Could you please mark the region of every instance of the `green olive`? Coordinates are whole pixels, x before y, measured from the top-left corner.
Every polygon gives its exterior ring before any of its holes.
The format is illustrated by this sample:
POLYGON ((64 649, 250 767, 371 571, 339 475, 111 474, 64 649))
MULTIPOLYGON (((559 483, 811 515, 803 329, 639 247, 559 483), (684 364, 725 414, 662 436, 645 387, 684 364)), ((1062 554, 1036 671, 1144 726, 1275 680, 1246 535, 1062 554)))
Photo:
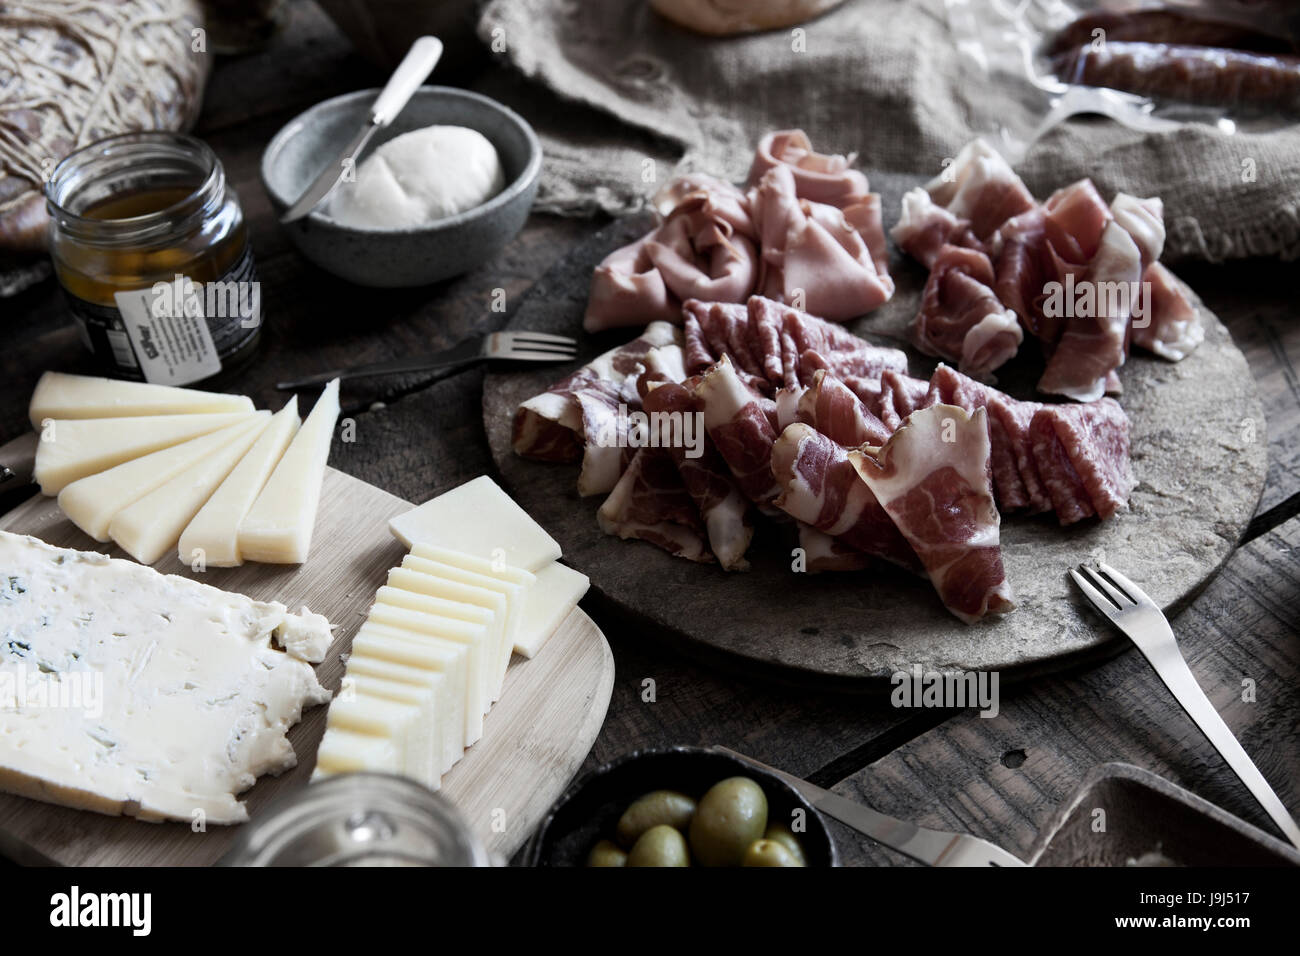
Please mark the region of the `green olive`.
POLYGON ((686 867, 690 865, 688 848, 685 838, 677 829, 667 825, 657 825, 643 833, 632 848, 626 859, 626 867, 686 867))
POLYGON ((801 844, 790 828, 780 823, 772 823, 768 827, 764 835, 765 840, 777 842, 783 846, 792 854, 796 861, 794 865, 807 867, 807 860, 801 844))
POLYGON ((775 840, 761 839, 751 844, 744 854, 742 867, 799 867, 804 866, 784 844, 775 840))
POLYGON ((627 855, 620 847, 608 840, 600 840, 592 849, 587 859, 587 867, 624 867, 627 863, 627 855))
POLYGON ((766 828, 768 807, 762 788, 750 778, 732 777, 715 784, 700 800, 689 829, 691 849, 701 864, 712 867, 740 865, 748 847, 763 836, 766 828))
POLYGON ((619 820, 617 826, 618 842, 627 847, 634 845, 641 835, 654 826, 667 825, 684 832, 688 826, 696 807, 695 801, 686 795, 670 790, 657 790, 642 796, 630 805, 619 820))

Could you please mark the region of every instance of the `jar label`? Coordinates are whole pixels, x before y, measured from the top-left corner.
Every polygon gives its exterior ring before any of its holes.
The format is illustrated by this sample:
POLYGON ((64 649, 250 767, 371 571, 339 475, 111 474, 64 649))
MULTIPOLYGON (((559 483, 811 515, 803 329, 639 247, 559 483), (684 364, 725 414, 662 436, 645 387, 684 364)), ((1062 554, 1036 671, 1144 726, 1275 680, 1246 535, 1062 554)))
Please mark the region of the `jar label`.
POLYGON ((222 366, 204 316, 202 299, 192 283, 182 276, 175 280, 176 291, 158 295, 157 288, 117 292, 114 296, 135 357, 147 382, 180 387, 218 373, 222 366))

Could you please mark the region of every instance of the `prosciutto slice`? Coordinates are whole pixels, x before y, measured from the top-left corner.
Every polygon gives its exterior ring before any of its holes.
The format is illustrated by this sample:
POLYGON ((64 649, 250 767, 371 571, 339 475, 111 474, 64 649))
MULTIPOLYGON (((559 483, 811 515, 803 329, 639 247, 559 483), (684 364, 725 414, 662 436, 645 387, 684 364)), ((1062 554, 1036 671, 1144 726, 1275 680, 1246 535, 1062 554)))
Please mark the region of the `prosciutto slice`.
POLYGON ((622 403, 635 410, 640 404, 635 385, 645 357, 652 349, 681 343, 681 331, 666 323, 651 323, 638 338, 603 354, 560 381, 545 392, 524 402, 516 411, 512 428, 512 447, 520 456, 547 461, 583 461, 578 487, 582 495, 602 494, 614 488, 625 463, 624 448, 619 447, 618 432, 621 426, 617 408, 622 403))
POLYGON ((798 129, 771 132, 764 136, 758 145, 748 178, 748 186, 756 186, 767 172, 777 166, 787 166, 793 178, 796 194, 802 199, 843 208, 860 203, 869 195, 868 181, 862 173, 850 167, 857 157, 819 153, 814 150, 806 133, 798 129))
POLYGON ((957 362, 960 371, 979 379, 988 379, 993 371, 1015 356, 1024 337, 1015 312, 1004 307, 992 287, 995 282, 994 268, 987 255, 974 249, 945 245, 936 254, 922 297, 920 309, 911 326, 911 340, 923 353, 957 362))
POLYGON ((1147 322, 1133 322, 1131 332, 1132 343, 1170 361, 1180 361, 1192 352, 1204 339, 1204 331, 1186 286, 1169 270, 1160 263, 1151 263, 1143 277, 1144 286, 1150 290, 1148 306, 1149 316, 1147 322))
POLYGON ((863 552, 850 547, 841 540, 801 522, 796 522, 798 533, 798 546, 803 551, 804 569, 807 573, 817 573, 833 571, 852 571, 863 570, 871 565, 872 558, 863 552))
POLYGON ((1087 404, 1069 405, 1046 405, 1036 412, 1030 425, 1030 440, 1035 463, 1061 524, 1068 525, 1095 515, 1104 520, 1125 508, 1135 483, 1130 464, 1129 420, 1120 405, 1111 398, 1087 404))
POLYGON ((919 573, 922 564, 867 485, 862 482, 850 461, 848 451, 807 424, 796 423, 785 429, 771 450, 771 470, 782 490, 775 505, 794 518, 842 541, 846 546, 892 562, 919 573))
MULTIPOLYGON (((745 570, 749 566, 744 556, 754 534, 750 503, 741 492, 717 449, 706 438, 701 455, 690 458, 686 448, 674 445, 664 449, 677 468, 685 488, 697 507, 707 534, 709 547, 725 570, 745 570)), ((666 415, 694 415, 699 411, 696 401, 686 385, 668 382, 646 383, 643 406, 646 413, 666 415)))
POLYGON ((812 385, 803 393, 798 403, 797 420, 811 426, 828 438, 846 448, 864 444, 881 445, 887 440, 891 432, 859 397, 841 381, 820 369, 813 377, 812 385))
POLYGON ((985 410, 978 408, 972 416, 959 407, 940 404, 914 413, 882 448, 851 451, 848 459, 919 558, 945 606, 962 621, 972 624, 990 614, 1002 614, 1015 608, 1014 600, 1003 567, 1000 549, 1000 518, 993 497, 989 468, 990 449, 985 410))
POLYGON ((1002 156, 981 139, 975 139, 962 148, 948 170, 932 180, 925 187, 931 199, 957 219, 967 221, 974 236, 981 241, 988 241, 1004 222, 1033 208, 1037 205, 1027 187, 1002 156))
POLYGON ((728 356, 724 355, 718 362, 703 373, 693 391, 693 396, 703 414, 705 428, 740 489, 751 501, 761 504, 769 503, 780 491, 771 471, 772 446, 776 438, 775 429, 760 398, 742 382, 728 356))
POLYGON ((899 222, 891 229, 891 235, 903 250, 927 268, 932 268, 940 250, 947 244, 987 252, 987 246, 974 236, 969 220, 959 219, 942 206, 936 205, 926 189, 917 187, 904 194, 899 222))
POLYGON ((705 543, 700 515, 673 460, 663 449, 646 447, 637 450, 630 463, 597 513, 598 525, 607 533, 625 539, 633 538, 650 542, 676 556, 699 562, 712 562, 714 557, 705 543))

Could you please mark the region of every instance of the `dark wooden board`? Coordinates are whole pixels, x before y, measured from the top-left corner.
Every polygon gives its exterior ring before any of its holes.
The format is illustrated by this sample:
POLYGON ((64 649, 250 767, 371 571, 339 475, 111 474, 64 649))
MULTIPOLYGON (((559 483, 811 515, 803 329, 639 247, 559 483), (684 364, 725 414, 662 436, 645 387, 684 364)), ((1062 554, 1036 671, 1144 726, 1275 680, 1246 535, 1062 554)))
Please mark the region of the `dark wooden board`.
MULTIPOLYGON (((1254 513, 1265 480, 1266 459, 1262 409, 1246 361, 1219 320, 1203 309, 1207 341, 1191 358, 1175 365, 1135 354, 1121 372, 1133 433, 1133 458, 1138 480, 1130 512, 1111 522, 1061 529, 1048 519, 1007 518, 1003 526, 1004 559, 1021 607, 1005 619, 967 627, 947 614, 926 583, 890 569, 854 575, 803 575, 790 572, 790 541, 769 526, 751 549, 752 571, 737 575, 675 559, 648 544, 623 541, 600 533, 594 517, 601 498, 579 499, 575 468, 524 461, 510 451, 510 420, 517 405, 565 373, 566 368, 493 372, 484 383, 484 421, 495 461, 515 497, 555 536, 574 565, 586 571, 605 598, 643 617, 668 638, 695 643, 744 668, 782 670, 793 678, 844 685, 864 682, 879 688, 890 674, 917 664, 934 669, 993 669, 1014 680, 1115 651, 1115 639, 1083 615, 1064 569, 1092 556, 1123 567, 1165 607, 1180 608, 1228 556, 1254 513)), ((507 327, 579 335, 586 359, 632 336, 630 329, 590 337, 578 331, 591 270, 604 254, 646 230, 649 218, 637 217, 613 224, 580 244, 535 285, 507 327)), ((900 286, 892 302, 853 328, 868 337, 897 336, 915 310, 924 274, 896 254, 892 268, 900 286)), ((1004 388, 1027 397, 1035 368, 1024 355, 1004 370, 1004 388)), ((912 179, 878 175, 872 182, 892 210, 912 179)), ((928 375, 934 361, 911 352, 912 374, 928 375)))

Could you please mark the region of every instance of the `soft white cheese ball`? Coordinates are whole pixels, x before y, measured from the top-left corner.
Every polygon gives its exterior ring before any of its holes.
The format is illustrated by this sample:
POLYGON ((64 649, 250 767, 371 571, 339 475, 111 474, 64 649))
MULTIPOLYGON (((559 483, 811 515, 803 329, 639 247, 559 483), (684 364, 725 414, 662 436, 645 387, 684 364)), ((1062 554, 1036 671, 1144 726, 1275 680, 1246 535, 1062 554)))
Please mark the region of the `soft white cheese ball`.
POLYGON ((491 142, 478 131, 458 126, 433 126, 400 135, 382 145, 358 167, 355 182, 342 182, 331 203, 332 217, 346 224, 371 228, 406 228, 426 225, 481 205, 505 188, 504 173, 497 153, 491 142))

